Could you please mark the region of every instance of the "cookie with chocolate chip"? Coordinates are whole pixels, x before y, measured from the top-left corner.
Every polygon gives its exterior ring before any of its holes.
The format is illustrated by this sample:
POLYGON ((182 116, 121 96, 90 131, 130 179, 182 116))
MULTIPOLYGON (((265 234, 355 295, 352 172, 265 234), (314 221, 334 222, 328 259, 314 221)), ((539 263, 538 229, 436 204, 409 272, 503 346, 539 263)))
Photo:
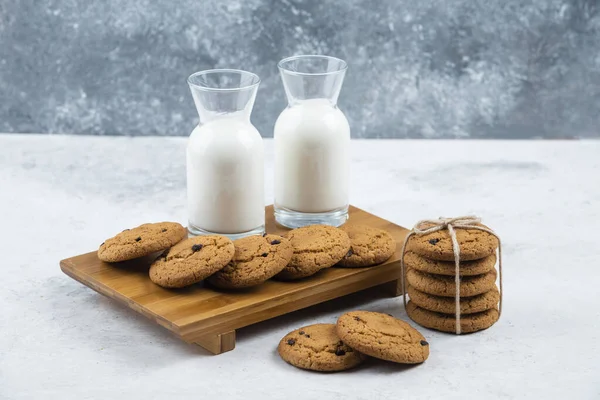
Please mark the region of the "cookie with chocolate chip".
POLYGON ((340 228, 347 233, 350 239, 351 244, 351 248, 341 261, 336 265, 342 267, 365 267, 379 264, 384 262, 390 258, 394 253, 396 249, 396 243, 393 237, 387 231, 380 229, 362 225, 346 225, 340 228))
POLYGON ((312 275, 323 269, 328 268, 336 264, 347 254, 350 249, 350 240, 347 233, 340 229, 332 226, 322 225, 311 225, 295 229, 286 233, 285 237, 292 243, 294 253, 289 263, 275 278, 282 280, 292 280, 304 278, 312 275))
POLYGON ((287 239, 280 236, 267 234, 263 236, 256 235, 243 238, 234 241, 235 253, 233 258, 226 267, 217 272, 208 278, 207 281, 214 286, 221 288, 230 289, 245 288, 261 284, 281 271, 289 262, 293 254, 293 250, 291 242, 287 239))
POLYGON ((180 242, 161 256, 151 265, 149 273, 150 279, 158 285, 167 288, 181 288, 201 281, 223 268, 232 260, 234 253, 234 243, 227 237, 216 235, 194 237, 180 242))
MULTIPOLYGON (((407 268, 412 268, 419 271, 434 274, 455 276, 455 261, 441 261, 429 259, 421 256, 411 251, 407 251, 404 256, 404 262, 407 268)), ((493 270, 496 263, 496 254, 491 255, 477 260, 467 261, 461 261, 459 265, 460 276, 468 276, 484 274, 493 270)))
POLYGON ((278 352, 282 359, 293 366, 303 369, 316 371, 329 372, 346 370, 355 367, 363 362, 366 357, 341 341, 336 332, 336 325, 332 324, 316 324, 301 328, 289 333, 282 338, 278 346, 278 352))
POLYGON ((356 350, 367 355, 389 361, 407 364, 415 364, 424 362, 429 357, 429 344, 420 332, 407 323, 387 314, 365 311, 354 311, 341 315, 337 322, 336 331, 341 340, 356 350))
POLYGON ((102 243, 99 247, 97 254, 99 259, 106 262, 120 262, 151 255, 152 253, 164 251, 187 237, 187 231, 181 224, 173 222, 161 222, 159 223, 147 223, 131 229, 127 229, 102 243))
MULTIPOLYGON (((455 261, 454 252, 451 238, 448 230, 444 229, 428 234, 411 236, 407 243, 406 249, 426 258, 443 261, 455 261)), ((499 244, 498 240, 495 236, 488 232, 476 229, 469 229, 455 228, 456 238, 460 248, 460 260, 463 261, 475 260, 490 256, 494 253, 499 244)), ((427 224, 423 227, 425 229, 432 226, 427 224)), ((487 228, 485 225, 479 224, 482 228, 487 228)))

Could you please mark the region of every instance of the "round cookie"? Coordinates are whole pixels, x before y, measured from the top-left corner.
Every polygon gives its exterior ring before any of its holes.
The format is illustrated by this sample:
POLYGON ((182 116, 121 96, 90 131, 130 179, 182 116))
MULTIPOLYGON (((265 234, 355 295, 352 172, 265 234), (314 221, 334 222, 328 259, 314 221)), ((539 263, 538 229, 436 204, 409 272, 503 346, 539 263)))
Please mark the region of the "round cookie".
POLYGON ((358 351, 370 356, 394 362, 412 364, 424 362, 429 357, 429 345, 421 333, 405 322, 386 314, 364 311, 353 311, 342 315, 337 322, 337 332, 342 341, 358 351))
MULTIPOLYGON (((455 276, 455 265, 454 261, 441 261, 429 259, 421 256, 411 251, 407 251, 404 256, 404 262, 406 266, 423 272, 434 274, 455 276)), ((479 275, 489 272, 494 269, 496 261, 496 254, 491 255, 477 260, 469 261, 460 261, 460 275, 463 276, 479 275)))
POLYGON ((106 241, 100 245, 97 253, 100 260, 107 262, 120 262, 146 256, 156 252, 163 251, 169 248, 187 237, 187 230, 181 224, 173 222, 162 222, 158 223, 147 223, 131 229, 127 229, 106 241))
MULTIPOLYGON (((409 285, 407 291, 411 301, 416 305, 427 310, 449 314, 454 314, 455 310, 455 301, 454 297, 446 297, 430 295, 420 291, 409 285)), ((470 297, 461 297, 460 302, 460 306, 461 314, 471 314, 485 311, 490 309, 497 308, 500 296, 497 286, 491 290, 482 294, 470 297)))
POLYGON ((396 243, 393 237, 387 231, 362 225, 350 225, 340 228, 348 234, 351 244, 351 248, 344 257, 337 265, 343 267, 366 267, 382 263, 389 259, 394 253, 396 249, 396 243))
POLYGON ((264 282, 278 273, 288 264, 293 254, 293 249, 289 240, 280 236, 274 235, 270 235, 260 236, 256 235, 239 239, 234 241, 235 253, 233 258, 227 266, 209 277, 207 281, 216 287, 228 289, 251 287, 260 284, 264 282))
POLYGON ((285 237, 291 241, 294 251, 291 261, 275 278, 282 280, 292 280, 299 279, 310 276, 321 270, 332 266, 339 262, 348 252, 350 248, 350 240, 346 232, 334 227, 326 225, 310 225, 303 227, 294 229, 286 233, 285 237))
POLYGON ((232 241, 224 236, 214 235, 199 236, 188 239, 177 244, 159 258, 151 265, 149 273, 150 279, 159 286, 170 288, 180 288, 199 282, 223 268, 230 262, 234 254, 234 246, 232 241))
MULTIPOLYGON (((456 322, 455 316, 451 314, 446 314, 430 311, 419 307, 410 300, 406 307, 407 314, 413 321, 427 328, 438 330, 440 331, 454 333, 456 330, 455 326, 456 322)), ((486 329, 492 326, 499 318, 499 314, 498 310, 494 308, 482 312, 471 314, 461 315, 460 324, 462 333, 470 333, 486 329)))
MULTIPOLYGON (((443 261, 454 261, 454 255, 451 238, 448 230, 445 229, 428 234, 411 236, 407 244, 406 249, 424 257, 431 259, 443 261)), ((495 250, 498 246, 498 241, 496 237, 487 232, 474 229, 469 229, 455 228, 456 237, 460 248, 460 261, 466 261, 480 259, 494 254, 495 250)), ((479 224, 482 227, 487 228, 485 225, 479 224)))
POLYGON ((362 354, 343 343, 337 335, 336 330, 336 325, 332 324, 316 324, 301 328, 287 334, 280 342, 278 346, 278 352, 282 359, 290 364, 299 368, 310 370, 328 372, 347 370, 356 366, 363 362, 366 357, 362 354))
MULTIPOLYGON (((455 277, 449 276, 428 274, 412 269, 406 269, 406 279, 407 283, 420 291, 437 296, 454 297, 456 293, 455 277)), ((490 272, 480 275, 461 277, 460 290, 460 296, 463 297, 475 296, 490 291, 495 287, 496 275, 495 269, 490 272)))

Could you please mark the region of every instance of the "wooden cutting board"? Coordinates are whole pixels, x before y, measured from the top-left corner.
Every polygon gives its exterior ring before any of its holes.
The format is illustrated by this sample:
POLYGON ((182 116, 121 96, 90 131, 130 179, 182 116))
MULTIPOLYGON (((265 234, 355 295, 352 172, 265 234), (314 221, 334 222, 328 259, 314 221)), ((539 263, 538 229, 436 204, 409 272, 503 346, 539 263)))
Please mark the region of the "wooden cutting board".
MULTIPOLYGON (((399 258, 402 243, 408 231, 404 228, 355 207, 350 206, 349 224, 362 224, 387 230, 393 235, 397 243, 396 254, 384 264, 367 268, 330 268, 304 280, 293 282, 269 281, 259 286, 241 291, 221 291, 199 284, 184 289, 172 290, 162 288, 152 283, 148 277, 148 270, 151 259, 142 259, 116 264, 109 264, 99 260, 95 251, 60 261, 61 270, 69 276, 96 291, 132 309, 173 332, 186 342, 195 343, 217 355, 235 348, 235 330, 262 321, 375 286, 385 284, 390 290, 391 295, 396 296, 401 294, 399 258)), ((288 229, 275 224, 272 205, 266 208, 267 221, 266 226, 267 232, 281 234, 288 229)))

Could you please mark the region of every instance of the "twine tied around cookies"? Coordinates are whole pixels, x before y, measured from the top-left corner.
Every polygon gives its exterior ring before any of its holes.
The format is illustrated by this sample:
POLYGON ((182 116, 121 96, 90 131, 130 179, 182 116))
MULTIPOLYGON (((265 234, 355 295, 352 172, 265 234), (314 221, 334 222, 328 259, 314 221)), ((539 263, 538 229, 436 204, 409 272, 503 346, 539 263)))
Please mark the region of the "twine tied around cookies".
POLYGON ((455 270, 455 328, 456 334, 461 334, 460 287, 460 247, 456 235, 455 229, 473 229, 487 232, 494 236, 498 241, 498 264, 500 293, 499 308, 498 312, 500 317, 502 310, 502 300, 503 296, 502 279, 502 249, 500 237, 495 232, 490 229, 480 225, 481 219, 475 216, 462 216, 453 218, 440 218, 436 220, 422 220, 416 223, 412 230, 408 234, 405 239, 402 247, 401 256, 401 277, 403 296, 403 300, 405 308, 407 304, 406 297, 406 285, 404 257, 407 243, 412 236, 417 235, 419 236, 447 229, 451 238, 454 256, 455 270))

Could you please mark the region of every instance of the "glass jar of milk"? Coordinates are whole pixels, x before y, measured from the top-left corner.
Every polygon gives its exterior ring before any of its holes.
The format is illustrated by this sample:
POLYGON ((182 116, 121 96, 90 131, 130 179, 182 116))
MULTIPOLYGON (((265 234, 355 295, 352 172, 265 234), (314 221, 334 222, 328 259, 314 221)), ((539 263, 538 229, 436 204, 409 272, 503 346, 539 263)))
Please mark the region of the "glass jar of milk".
POLYGON ((275 154, 275 219, 282 225, 292 228, 313 224, 341 225, 348 219, 348 205, 350 127, 346 118, 336 104, 342 85, 347 67, 347 62, 334 57, 313 55, 302 55, 286 58, 279 62, 278 66, 289 105, 278 117, 274 130, 275 154))
POLYGON ((260 80, 257 75, 241 70, 217 69, 194 73, 187 79, 199 116, 199 123, 190 136, 187 147, 187 192, 189 223, 188 230, 191 235, 212 234, 222 234, 234 239, 248 235, 264 233, 265 216, 264 205, 264 153, 262 137, 250 121, 250 117, 260 80))

